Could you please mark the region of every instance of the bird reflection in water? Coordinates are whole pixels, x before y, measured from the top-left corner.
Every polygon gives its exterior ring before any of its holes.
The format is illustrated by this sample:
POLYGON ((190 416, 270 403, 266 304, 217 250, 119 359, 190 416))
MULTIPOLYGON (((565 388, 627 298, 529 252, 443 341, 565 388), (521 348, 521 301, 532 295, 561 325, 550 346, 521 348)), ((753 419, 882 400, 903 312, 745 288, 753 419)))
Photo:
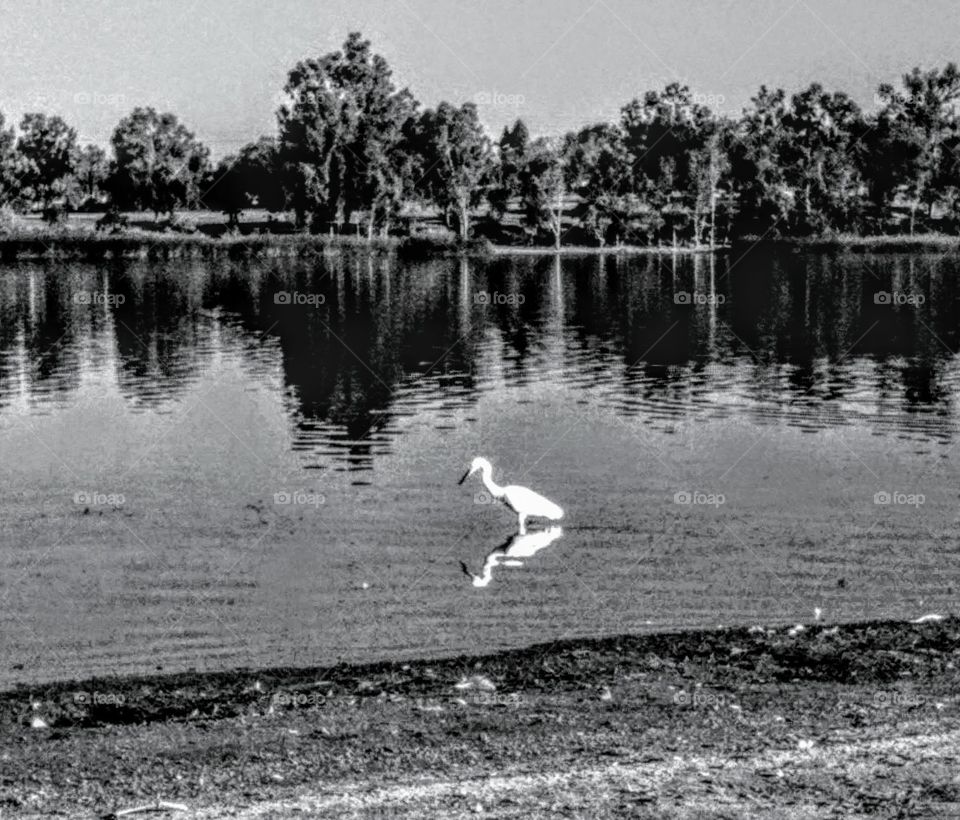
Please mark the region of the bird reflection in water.
POLYGON ((485 587, 491 582, 494 568, 498 566, 523 566, 523 560, 531 557, 539 551, 547 547, 562 536, 562 527, 555 526, 547 529, 522 534, 518 532, 510 537, 502 544, 494 548, 487 556, 480 574, 472 573, 466 563, 461 562, 462 571, 470 577, 474 587, 485 587))

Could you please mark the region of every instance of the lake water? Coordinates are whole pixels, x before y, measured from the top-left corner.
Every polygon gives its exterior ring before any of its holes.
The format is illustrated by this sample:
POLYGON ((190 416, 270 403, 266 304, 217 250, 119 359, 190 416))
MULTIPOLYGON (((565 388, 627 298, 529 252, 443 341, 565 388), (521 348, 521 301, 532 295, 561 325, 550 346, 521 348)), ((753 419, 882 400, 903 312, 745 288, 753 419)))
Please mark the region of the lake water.
POLYGON ((957 544, 960 281, 956 257, 752 253, 722 256, 524 257, 418 263, 332 254, 301 262, 116 262, 103 265, 28 263, 0 268, 0 684, 114 672, 219 668, 477 652, 565 637, 707 626, 811 622, 818 607, 826 622, 956 611, 960 564, 957 544), (487 498, 477 477, 456 483, 476 454, 492 460, 498 482, 528 485, 565 507, 562 534, 527 544, 530 556, 494 564, 487 585, 475 588, 459 563, 480 574, 488 552, 515 542, 516 518, 487 498))

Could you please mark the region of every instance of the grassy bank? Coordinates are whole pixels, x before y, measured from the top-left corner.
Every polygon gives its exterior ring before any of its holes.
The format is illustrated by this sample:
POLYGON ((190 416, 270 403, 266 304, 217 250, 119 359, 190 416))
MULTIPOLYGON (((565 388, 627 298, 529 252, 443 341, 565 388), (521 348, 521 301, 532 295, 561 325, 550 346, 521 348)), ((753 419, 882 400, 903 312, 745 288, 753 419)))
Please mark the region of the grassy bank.
POLYGON ((860 253, 871 253, 944 252, 960 248, 960 236, 933 233, 912 235, 881 235, 861 236, 845 234, 822 237, 803 237, 775 239, 752 238, 747 237, 739 241, 736 245, 751 246, 764 245, 772 247, 797 248, 813 250, 841 250, 860 253))
POLYGON ((960 618, 930 624, 865 623, 791 631, 755 628, 568 641, 490 655, 427 661, 94 680, 27 687, 0 693, 0 727, 5 737, 0 796, 4 816, 99 816, 159 799, 181 803, 195 816, 302 817, 478 817, 628 816, 659 818, 960 816, 960 618))
MULTIPOLYGON (((17 226, 0 234, 0 260, 8 262, 20 259, 74 259, 91 261, 120 258, 293 258, 340 251, 381 254, 395 252, 410 258, 463 257, 481 258, 496 255, 542 256, 703 254, 726 250, 731 246, 643 246, 625 245, 601 247, 584 245, 554 246, 494 245, 483 238, 462 242, 452 236, 379 237, 369 240, 362 236, 295 233, 289 223, 260 221, 241 224, 241 233, 225 233, 225 225, 208 214, 206 220, 196 220, 195 232, 162 231, 153 220, 131 219, 130 226, 113 233, 95 231, 92 219, 76 219, 54 229, 34 220, 21 219, 17 226)), ((772 239, 748 236, 734 243, 734 248, 781 247, 786 249, 837 250, 865 253, 948 251, 960 247, 960 237, 941 234, 927 234, 911 236, 897 235, 862 236, 850 235, 772 239)))
POLYGON ((370 239, 355 236, 299 233, 266 233, 210 235, 203 233, 148 232, 134 229, 117 233, 72 230, 68 231, 47 230, 21 231, 0 235, 0 260, 8 262, 20 259, 74 259, 90 261, 125 258, 144 259, 209 258, 295 258, 342 251, 370 254, 396 253, 413 258, 460 256, 485 257, 491 254, 492 246, 481 239, 464 243, 447 239, 380 237, 370 239))
POLYGON ((708 246, 643 246, 621 245, 599 247, 595 246, 562 246, 559 250, 554 247, 497 245, 492 247, 492 253, 498 255, 527 256, 570 256, 639 255, 705 254, 725 250, 727 246, 712 247, 708 246))
POLYGON ((299 257, 319 253, 342 250, 384 253, 396 250, 400 241, 391 238, 368 240, 342 236, 334 237, 306 234, 233 236, 229 235, 216 238, 201 234, 131 233, 111 234, 45 231, 0 235, 0 257, 4 262, 36 258, 95 260, 125 258, 154 258, 158 259, 226 257, 239 258, 299 257))
POLYGON ((356 237, 301 234, 267 234, 210 236, 202 233, 192 234, 129 232, 114 234, 48 231, 34 231, 0 235, 0 260, 8 262, 20 259, 67 259, 90 260, 125 258, 145 259, 208 258, 243 258, 300 257, 312 254, 345 250, 377 254, 395 252, 408 258, 461 257, 483 258, 493 255, 551 256, 604 255, 628 255, 708 253, 721 248, 697 247, 678 247, 610 246, 606 247, 574 246, 560 247, 493 245, 482 239, 463 243, 453 240, 421 237, 403 238, 393 237, 369 239, 356 237))

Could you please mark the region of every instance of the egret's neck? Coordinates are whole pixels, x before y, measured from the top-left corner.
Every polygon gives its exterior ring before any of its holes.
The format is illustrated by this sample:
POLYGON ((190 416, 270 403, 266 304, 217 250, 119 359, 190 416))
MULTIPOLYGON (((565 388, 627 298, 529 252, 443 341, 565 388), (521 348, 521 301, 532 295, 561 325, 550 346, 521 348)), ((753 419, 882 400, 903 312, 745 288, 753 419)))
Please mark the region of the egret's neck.
POLYGON ((504 488, 496 484, 492 479, 491 470, 485 467, 482 470, 481 476, 483 484, 494 498, 501 498, 504 494, 504 488))

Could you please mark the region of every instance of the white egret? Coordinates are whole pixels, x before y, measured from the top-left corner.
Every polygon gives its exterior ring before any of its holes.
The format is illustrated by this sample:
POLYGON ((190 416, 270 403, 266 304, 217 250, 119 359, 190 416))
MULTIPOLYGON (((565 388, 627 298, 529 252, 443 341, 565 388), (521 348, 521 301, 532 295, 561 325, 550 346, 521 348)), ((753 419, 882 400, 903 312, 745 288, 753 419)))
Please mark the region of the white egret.
POLYGON ((533 532, 529 534, 515 534, 502 544, 492 550, 487 556, 482 569, 479 575, 472 573, 464 562, 460 562, 463 572, 471 578, 475 587, 485 587, 491 582, 494 568, 499 565, 512 566, 522 566, 522 559, 528 558, 549 545, 562 536, 562 528, 554 526, 547 529, 533 532))
POLYGON ((516 485, 499 486, 492 479, 492 467, 489 461, 481 456, 473 459, 469 469, 460 480, 461 485, 470 475, 479 470, 484 485, 492 497, 503 502, 518 515, 518 527, 520 536, 527 532, 525 526, 527 517, 541 517, 556 521, 564 516, 563 510, 556 504, 528 488, 516 485))

